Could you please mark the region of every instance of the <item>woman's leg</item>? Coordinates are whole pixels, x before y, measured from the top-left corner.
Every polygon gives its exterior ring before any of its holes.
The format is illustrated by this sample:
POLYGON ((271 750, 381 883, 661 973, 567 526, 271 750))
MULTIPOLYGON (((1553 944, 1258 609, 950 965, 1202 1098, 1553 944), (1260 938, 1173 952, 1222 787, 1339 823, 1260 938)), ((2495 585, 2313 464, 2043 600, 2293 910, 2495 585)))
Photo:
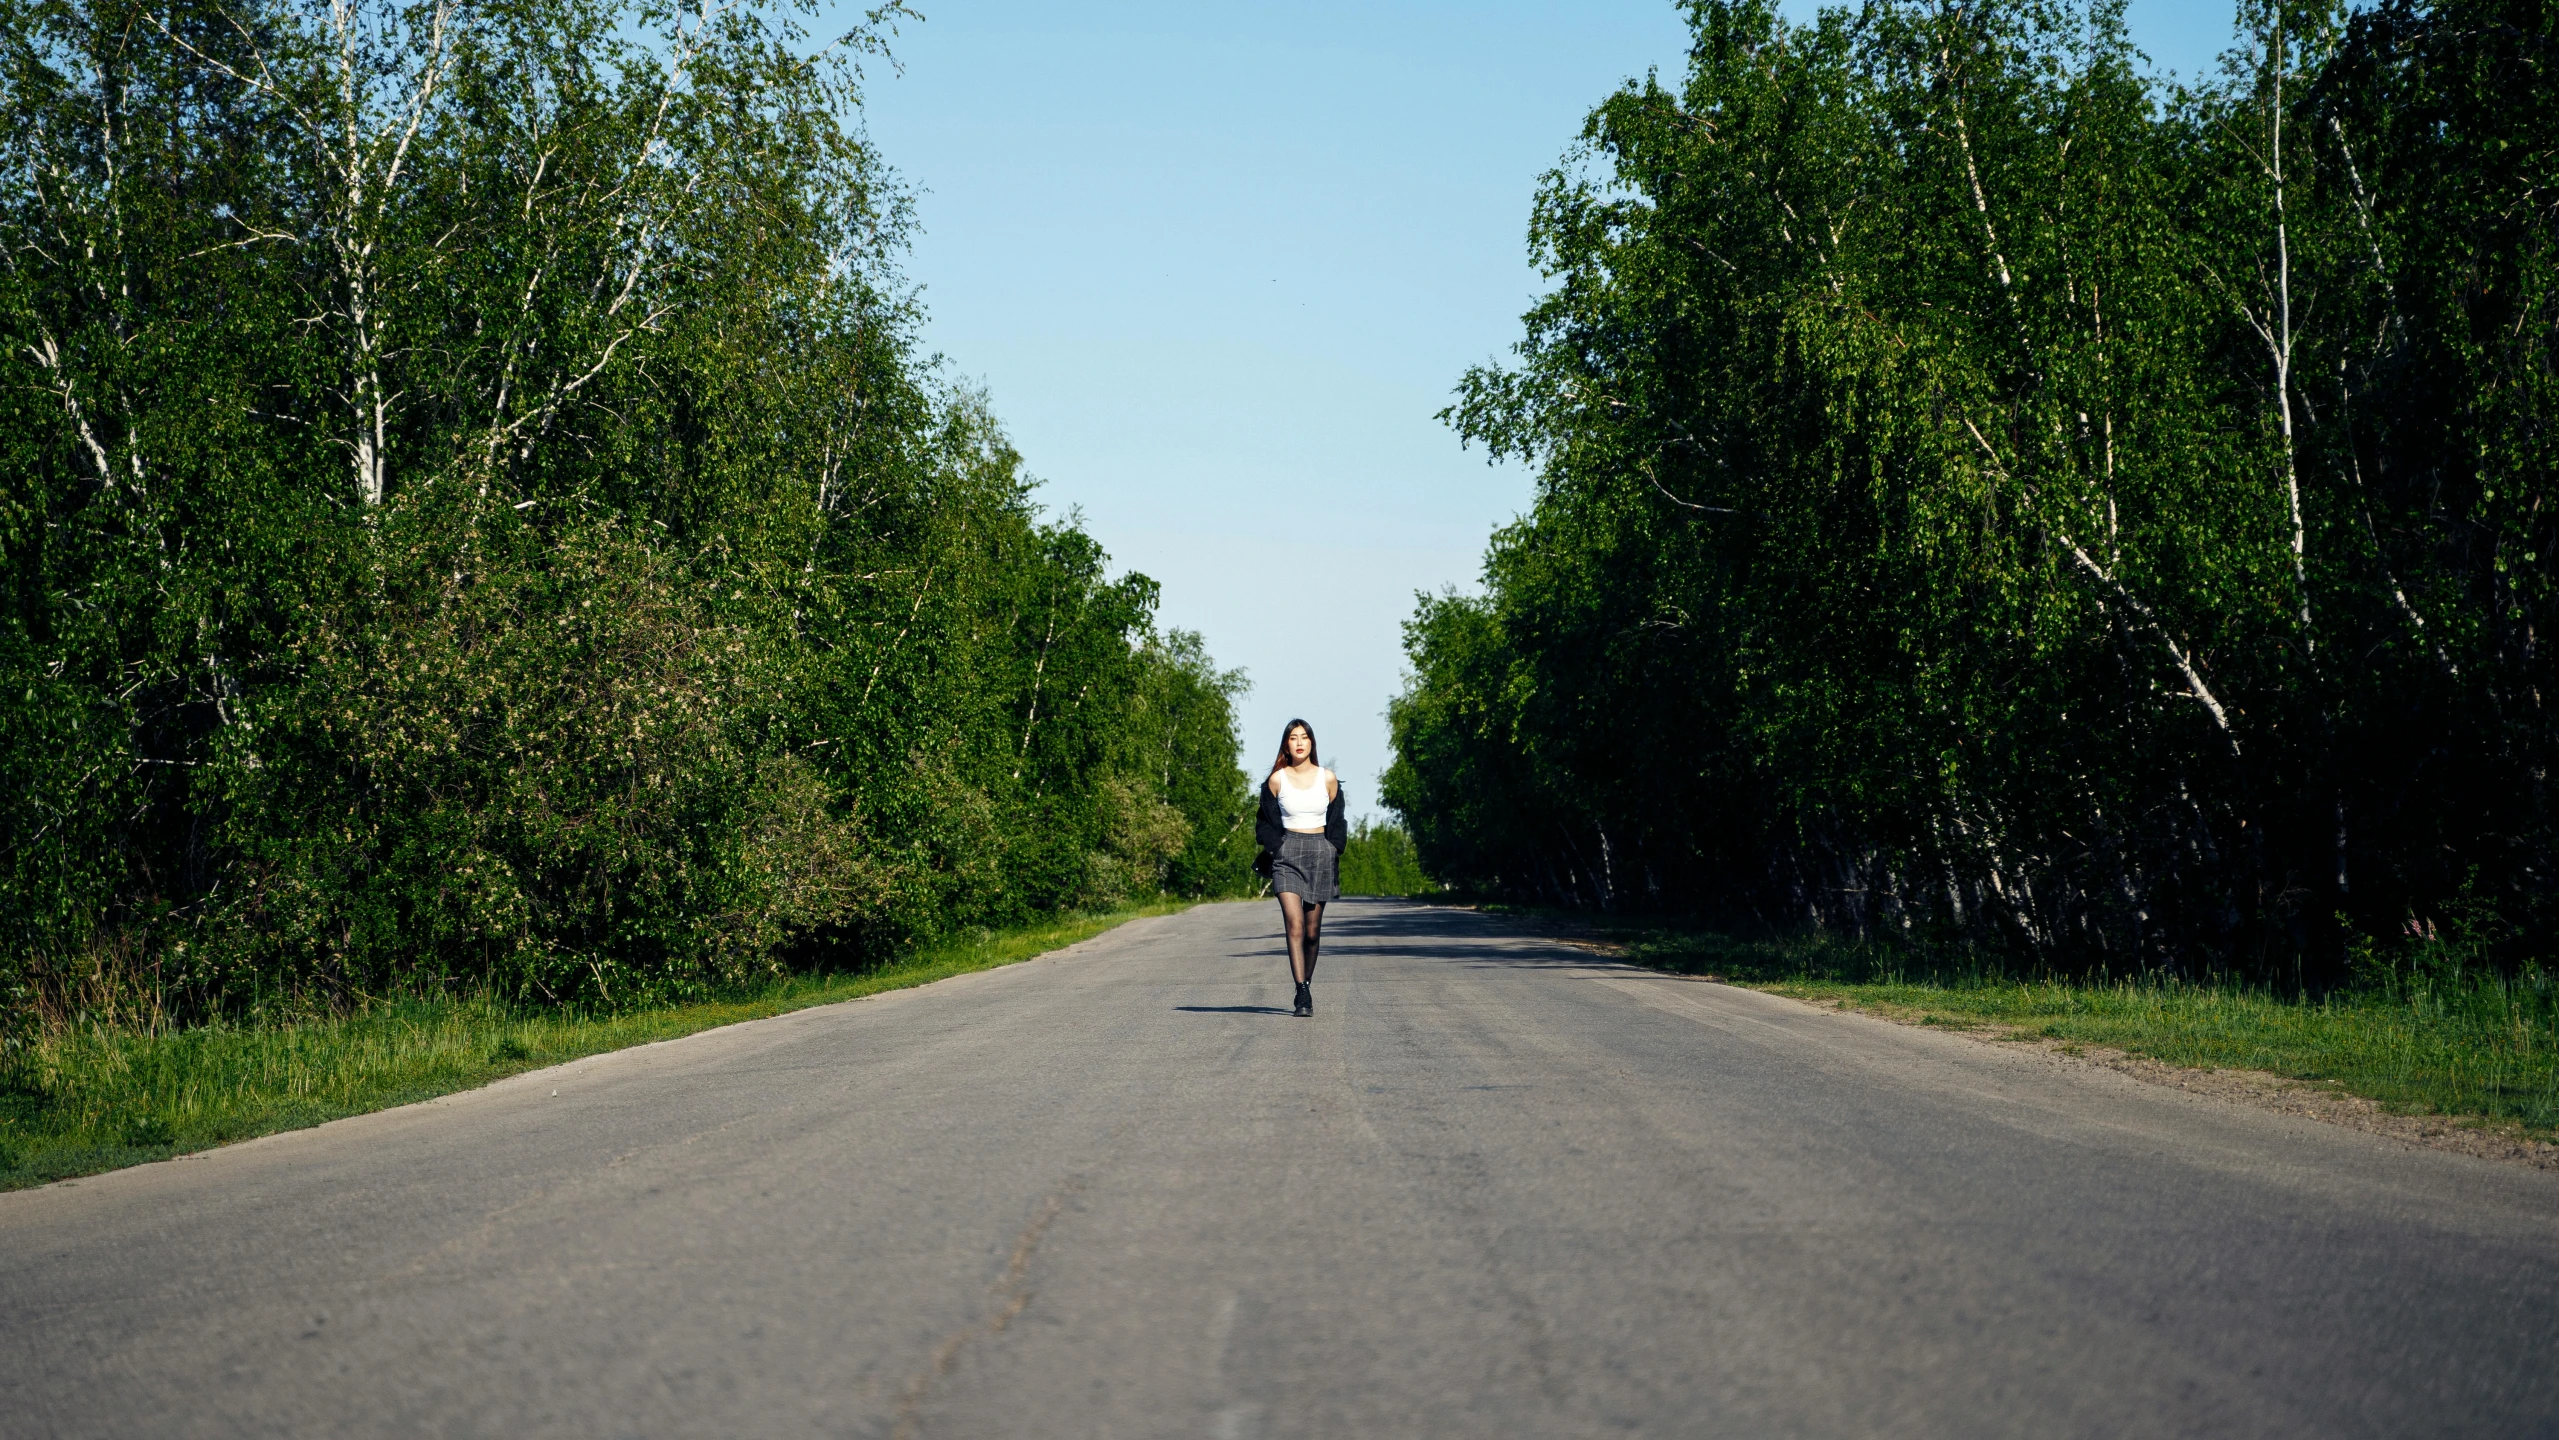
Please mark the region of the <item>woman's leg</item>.
POLYGON ((1325 906, 1321 903, 1303 904, 1301 930, 1304 961, 1302 974, 1310 982, 1319 958, 1320 942, 1320 927, 1325 906))
POLYGON ((1311 972, 1311 948, 1308 943, 1306 916, 1307 909, 1303 896, 1283 891, 1278 897, 1282 913, 1284 935, 1286 939, 1293 980, 1300 984, 1306 983, 1311 972))

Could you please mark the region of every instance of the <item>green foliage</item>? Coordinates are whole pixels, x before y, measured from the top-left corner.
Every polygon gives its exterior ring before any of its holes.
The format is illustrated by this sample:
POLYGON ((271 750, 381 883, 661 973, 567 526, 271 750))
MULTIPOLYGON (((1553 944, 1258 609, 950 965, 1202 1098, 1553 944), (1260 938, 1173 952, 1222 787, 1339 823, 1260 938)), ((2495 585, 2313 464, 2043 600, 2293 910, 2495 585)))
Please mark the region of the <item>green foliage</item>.
POLYGON ((1540 191, 1530 241, 1554 286, 1529 314, 1517 366, 1470 373, 1449 416, 1464 437, 1539 467, 1535 509, 1492 540, 1482 598, 1426 597, 1406 630, 1413 680, 1391 711, 1398 757, 1384 787, 1432 874, 1453 885, 1569 905, 1679 907, 2062 969, 2236 969, 2295 982, 2345 979, 2349 937, 2423 934, 2467 884, 2506 922, 2499 964, 2520 964, 2555 924, 2549 651, 2536 642, 2559 559, 2554 469, 2559 91, 2546 73, 2559 11, 2517 3, 2250 4, 2221 78, 2167 95, 2139 77, 2116 4, 1941 7, 1877 0, 1796 26, 1751 0, 1697 0, 1685 80, 1629 84, 1591 114, 1579 152, 1540 191))
POLYGON ((1436 888, 1422 871, 1413 839, 1403 828, 1364 819, 1352 827, 1338 864, 1338 881, 1343 894, 1369 896, 1410 896, 1428 893, 1436 888))
POLYGON ((878 957, 951 929, 1240 883, 1231 837, 1247 801, 1231 722, 1241 676, 1214 668, 1196 636, 1157 632, 1151 580, 1107 575, 1107 557, 1073 519, 1048 519, 984 398, 940 380, 898 270, 908 201, 857 127, 860 71, 895 6, 820 46, 770 9, 524 0, 472 7, 280 0, 151 10, 118 0, 0 0, 0 332, 0 788, 0 974, 15 1035, 93 1018, 143 1025, 451 991, 520 1002, 622 1005, 750 987, 793 965, 878 957))

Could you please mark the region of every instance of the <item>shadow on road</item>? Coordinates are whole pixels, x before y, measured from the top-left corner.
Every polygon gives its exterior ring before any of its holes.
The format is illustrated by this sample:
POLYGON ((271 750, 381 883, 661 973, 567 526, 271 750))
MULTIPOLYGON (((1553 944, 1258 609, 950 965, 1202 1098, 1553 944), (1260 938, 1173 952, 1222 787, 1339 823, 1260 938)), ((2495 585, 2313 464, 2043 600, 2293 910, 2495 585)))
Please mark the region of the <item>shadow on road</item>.
POLYGON ((1652 974, 1605 955, 1510 928, 1493 917, 1426 903, 1367 899, 1354 908, 1339 906, 1327 910, 1323 931, 1327 942, 1356 942, 1358 954, 1367 957, 1452 961, 1473 968, 1625 968, 1636 973, 1652 974), (1469 934, 1480 925, 1492 933, 1469 934))
POLYGON ((1238 1014, 1252 1014, 1293 1016, 1293 1011, 1277 1006, 1217 1006, 1183 1005, 1172 1007, 1177 1011, 1193 1013, 1238 1014))

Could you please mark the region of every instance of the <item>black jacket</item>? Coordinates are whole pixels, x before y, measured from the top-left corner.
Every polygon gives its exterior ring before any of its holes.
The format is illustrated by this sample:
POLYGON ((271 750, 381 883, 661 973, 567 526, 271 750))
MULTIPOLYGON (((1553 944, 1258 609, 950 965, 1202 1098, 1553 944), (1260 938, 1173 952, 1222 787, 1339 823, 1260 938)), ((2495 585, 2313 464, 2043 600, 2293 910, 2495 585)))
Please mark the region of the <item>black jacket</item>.
MULTIPOLYGON (((1258 788, 1259 802, 1255 837, 1264 855, 1275 855, 1279 850, 1285 831, 1280 805, 1267 776, 1258 788)), ((1338 854, 1347 844, 1347 829, 1344 800, 1346 793, 1336 778, 1336 791, 1327 809, 1324 834, 1338 854)))

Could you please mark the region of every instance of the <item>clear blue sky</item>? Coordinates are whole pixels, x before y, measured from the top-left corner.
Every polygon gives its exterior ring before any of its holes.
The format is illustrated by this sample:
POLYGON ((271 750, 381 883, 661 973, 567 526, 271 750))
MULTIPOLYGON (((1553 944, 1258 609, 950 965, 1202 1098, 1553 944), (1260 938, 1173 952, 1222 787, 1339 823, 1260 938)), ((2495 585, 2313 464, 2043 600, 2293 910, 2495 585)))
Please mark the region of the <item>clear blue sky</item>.
MULTIPOLYGON (((1163 582, 1163 623, 1201 631, 1221 664, 1247 668, 1254 686, 1242 706, 1247 767, 1258 770, 1290 715, 1310 718, 1358 813, 1375 810, 1376 776, 1389 758, 1383 709, 1401 682, 1400 628, 1418 591, 1473 585, 1486 536, 1526 506, 1531 479, 1517 468, 1490 468, 1434 419, 1465 367, 1505 356, 1538 285, 1523 240, 1534 184, 1571 144, 1587 111, 1628 77, 1681 74, 1686 28, 1670 0, 1418 0, 1401 4, 916 0, 927 20, 904 25, 892 45, 903 74, 872 66, 866 122, 885 155, 920 193, 921 233, 908 266, 931 312, 926 335, 957 376, 984 383, 1054 511, 1077 508, 1117 564, 1163 582)), ((2228 40, 2231 9, 2217 0, 2132 0, 2133 36, 2161 67, 2195 75, 2228 40)))

